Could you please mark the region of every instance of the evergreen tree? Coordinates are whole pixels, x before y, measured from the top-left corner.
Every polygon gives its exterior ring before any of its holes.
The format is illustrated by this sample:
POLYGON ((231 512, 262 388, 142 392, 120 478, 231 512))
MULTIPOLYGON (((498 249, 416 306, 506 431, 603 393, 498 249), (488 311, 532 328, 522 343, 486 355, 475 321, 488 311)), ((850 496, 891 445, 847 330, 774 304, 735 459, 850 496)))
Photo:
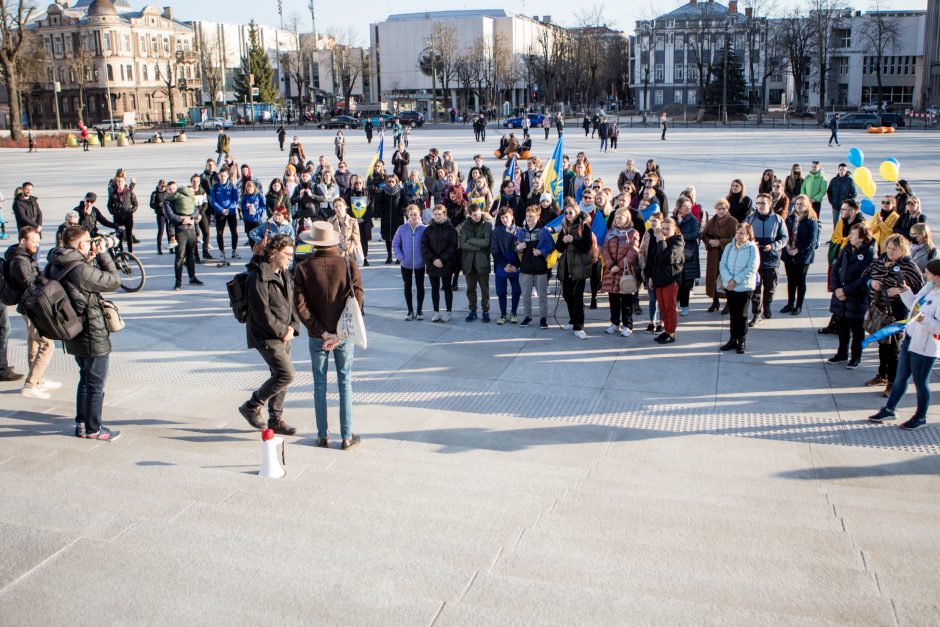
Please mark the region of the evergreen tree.
POLYGON ((236 70, 233 77, 235 94, 238 102, 251 102, 249 95, 249 74, 254 74, 254 85, 259 91, 258 95, 253 97, 254 103, 275 103, 280 101, 280 94, 274 79, 274 70, 267 54, 259 43, 257 26, 253 20, 249 23, 249 38, 247 54, 242 58, 241 67, 236 70))
MULTIPOLYGON (((741 59, 733 52, 728 55, 727 68, 728 75, 727 84, 727 107, 729 114, 747 112, 748 106, 747 89, 741 59)), ((722 97, 725 68, 724 61, 724 53, 722 52, 710 67, 709 72, 711 79, 706 86, 705 95, 706 103, 717 113, 722 103, 722 97)))

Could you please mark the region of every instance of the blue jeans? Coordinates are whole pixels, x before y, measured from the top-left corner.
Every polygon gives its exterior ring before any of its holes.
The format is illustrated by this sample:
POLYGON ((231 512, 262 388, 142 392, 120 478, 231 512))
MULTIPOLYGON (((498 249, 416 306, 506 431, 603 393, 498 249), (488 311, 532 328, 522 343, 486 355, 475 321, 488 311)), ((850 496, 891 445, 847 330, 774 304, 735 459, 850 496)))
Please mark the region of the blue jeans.
POLYGON ((84 423, 87 433, 97 433, 100 429, 103 410, 103 403, 105 387, 109 368, 109 355, 89 357, 74 356, 80 370, 76 401, 76 423, 84 423))
POLYGON ((322 340, 318 338, 309 338, 309 345, 314 383, 314 400, 318 437, 328 437, 327 396, 327 376, 330 352, 333 353, 336 365, 340 404, 340 429, 342 438, 347 439, 351 437, 352 400, 352 381, 351 376, 354 358, 354 344, 344 340, 331 351, 322 351, 322 340))
POLYGON ((647 287, 647 291, 649 304, 649 319, 651 324, 656 324, 662 319, 657 314, 657 301, 655 291, 652 287, 647 287))
POLYGON ((501 316, 505 316, 507 311, 507 280, 511 286, 511 312, 514 316, 517 312, 518 306, 521 295, 521 288, 519 280, 519 272, 507 275, 505 272, 495 272, 495 284, 500 310, 501 316))
POLYGON ((913 418, 926 418, 926 414, 930 401, 931 394, 929 389, 928 380, 936 359, 909 351, 910 338, 905 338, 900 349, 897 371, 892 387, 892 391, 885 408, 894 411, 907 390, 909 379, 913 378, 917 398, 916 411, 913 418))

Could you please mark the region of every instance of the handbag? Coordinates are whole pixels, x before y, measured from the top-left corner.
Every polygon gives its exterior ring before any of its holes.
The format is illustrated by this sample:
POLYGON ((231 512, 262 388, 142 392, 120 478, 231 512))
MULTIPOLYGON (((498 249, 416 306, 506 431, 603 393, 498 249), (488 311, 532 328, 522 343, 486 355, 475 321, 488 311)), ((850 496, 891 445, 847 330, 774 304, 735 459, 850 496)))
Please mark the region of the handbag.
POLYGON ((110 333, 116 333, 124 329, 125 323, 115 303, 109 300, 101 299, 101 305, 106 325, 110 333))
MULTIPOLYGON (((882 311, 877 305, 877 301, 873 298, 865 319, 864 328, 867 333, 871 334, 897 321, 890 311, 882 311)), ((890 308, 890 302, 886 289, 882 286, 882 292, 886 302, 890 308)), ((889 336, 878 341, 879 344, 888 343, 893 340, 894 336, 889 336)))
POLYGON ((337 337, 342 341, 348 340, 364 349, 367 348, 367 335, 361 310, 354 293, 351 270, 348 259, 345 261, 347 272, 349 289, 345 305, 337 324, 337 337))
POLYGON ((727 291, 722 280, 720 274, 716 279, 715 293, 718 295, 726 295, 727 291))
POLYGON ((638 291, 638 283, 635 274, 628 269, 629 270, 623 273, 620 279, 620 293, 623 294, 635 295, 638 291))

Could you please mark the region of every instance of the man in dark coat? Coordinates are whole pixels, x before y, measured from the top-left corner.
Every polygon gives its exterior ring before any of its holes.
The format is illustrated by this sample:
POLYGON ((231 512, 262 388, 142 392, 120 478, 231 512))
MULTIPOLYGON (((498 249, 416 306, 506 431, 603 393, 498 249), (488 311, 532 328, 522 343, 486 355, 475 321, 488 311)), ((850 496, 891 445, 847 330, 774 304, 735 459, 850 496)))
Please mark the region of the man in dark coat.
POLYGON ((300 333, 301 322, 294 308, 294 287, 291 274, 288 270, 294 255, 294 241, 289 235, 276 235, 270 239, 265 247, 262 260, 250 262, 246 291, 248 310, 246 329, 248 348, 256 349, 269 367, 270 376, 239 409, 242 416, 254 427, 259 429, 265 426, 261 416, 262 407, 267 403, 269 414, 267 427, 282 435, 295 435, 296 429, 282 421, 283 407, 288 387, 295 377, 291 361, 292 339, 300 333))
POLYGON ((31 194, 33 187, 32 182, 24 182, 21 186, 19 193, 14 200, 13 209, 17 231, 21 229, 25 226, 31 226, 41 229, 43 221, 43 215, 38 203, 38 199, 31 194))
POLYGON ((64 246, 50 251, 48 271, 49 276, 60 281, 83 322, 83 329, 77 336, 64 342, 65 352, 74 356, 79 368, 75 436, 110 442, 121 434, 101 425, 104 395, 111 349, 110 332, 106 323, 102 301, 102 293, 115 291, 120 287, 121 279, 103 241, 92 243, 91 235, 82 226, 69 226, 63 233, 64 246))

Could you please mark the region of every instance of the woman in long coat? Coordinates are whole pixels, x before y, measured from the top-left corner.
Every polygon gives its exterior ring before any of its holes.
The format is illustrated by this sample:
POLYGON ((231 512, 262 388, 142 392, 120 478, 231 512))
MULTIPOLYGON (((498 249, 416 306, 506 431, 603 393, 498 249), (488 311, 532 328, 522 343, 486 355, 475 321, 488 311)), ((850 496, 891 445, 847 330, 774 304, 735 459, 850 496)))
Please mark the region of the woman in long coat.
POLYGON ((707 221, 701 237, 707 252, 705 286, 707 295, 712 298, 712 303, 707 312, 719 311, 719 295, 716 289, 716 285, 719 275, 719 266, 724 248, 734 239, 738 221, 730 213, 730 203, 724 197, 714 204, 715 214, 707 221))

